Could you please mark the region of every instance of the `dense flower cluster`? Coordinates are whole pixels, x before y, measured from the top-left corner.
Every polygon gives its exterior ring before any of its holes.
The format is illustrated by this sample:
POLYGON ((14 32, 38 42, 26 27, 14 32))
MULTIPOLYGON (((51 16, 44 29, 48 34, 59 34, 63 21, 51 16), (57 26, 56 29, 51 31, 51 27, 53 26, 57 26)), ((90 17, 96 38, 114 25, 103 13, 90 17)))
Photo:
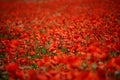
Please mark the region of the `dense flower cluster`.
POLYGON ((26 2, 22 1, 12 2, 0 2, 0 76, 0 80, 120 80, 120 14, 120 10, 119 0, 79 0, 40 0, 38 3, 34 2, 26 2))

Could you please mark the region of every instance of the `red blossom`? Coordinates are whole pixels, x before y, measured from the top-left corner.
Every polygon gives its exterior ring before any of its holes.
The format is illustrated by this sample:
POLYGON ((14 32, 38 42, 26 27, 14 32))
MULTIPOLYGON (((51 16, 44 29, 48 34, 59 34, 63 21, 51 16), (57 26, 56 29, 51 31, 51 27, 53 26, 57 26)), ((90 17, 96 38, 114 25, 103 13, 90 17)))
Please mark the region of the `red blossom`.
POLYGON ((33 3, 33 0, 28 1, 26 0, 12 0, 12 2, 5 0, 4 2, 0 0, 0 70, 2 77, 0 75, 0 80, 4 80, 9 76, 9 80, 17 80, 15 79, 24 80, 81 80, 119 80, 120 70, 120 37, 119 39, 120 33, 120 17, 119 19, 120 7, 118 0, 61 0, 35 0, 33 3), (8 72, 8 76, 7 75, 8 72))

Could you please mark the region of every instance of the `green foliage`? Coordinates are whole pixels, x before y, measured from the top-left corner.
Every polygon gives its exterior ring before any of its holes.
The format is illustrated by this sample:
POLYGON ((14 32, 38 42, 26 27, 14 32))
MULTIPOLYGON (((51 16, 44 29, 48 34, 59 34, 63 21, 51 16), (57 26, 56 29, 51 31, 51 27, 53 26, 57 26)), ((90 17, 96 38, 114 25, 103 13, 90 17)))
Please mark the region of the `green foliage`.
POLYGON ((67 52, 67 48, 63 47, 62 46, 61 50, 64 54, 65 53, 67 52))
POLYGON ((113 57, 117 57, 118 55, 119 54, 115 51, 110 51, 110 56, 113 57))
POLYGON ((114 74, 114 76, 116 80, 120 80, 120 71, 115 71, 114 74))
POLYGON ((92 63, 92 69, 95 70, 96 70, 98 66, 97 65, 96 63, 92 63))
POLYGON ((9 80, 9 77, 7 72, 2 72, 2 70, 0 70, 0 80, 9 80))
POLYGON ((29 56, 31 60, 32 59, 33 60, 37 58, 37 59, 41 59, 41 56, 38 54, 33 55, 35 56, 29 56))
POLYGON ((2 35, 4 34, 0 34, 0 39, 5 38, 5 39, 9 39, 9 35, 6 34, 2 35))
POLYGON ((46 34, 48 32, 45 30, 39 30, 40 34, 46 34))
POLYGON ((39 67, 35 64, 34 64, 30 67, 33 69, 37 69, 39 67))
POLYGON ((48 54, 49 53, 47 49, 44 47, 41 49, 41 53, 44 54, 48 54))
POLYGON ((90 38, 90 36, 87 36, 85 39, 87 42, 90 38))
POLYGON ((35 53, 38 54, 42 51, 41 50, 39 46, 37 48, 36 46, 35 53))
POLYGON ((89 65, 85 62, 83 62, 80 67, 81 70, 85 70, 88 66, 89 65))
POLYGON ((0 55, 0 59, 3 59, 5 56, 4 55, 0 55))

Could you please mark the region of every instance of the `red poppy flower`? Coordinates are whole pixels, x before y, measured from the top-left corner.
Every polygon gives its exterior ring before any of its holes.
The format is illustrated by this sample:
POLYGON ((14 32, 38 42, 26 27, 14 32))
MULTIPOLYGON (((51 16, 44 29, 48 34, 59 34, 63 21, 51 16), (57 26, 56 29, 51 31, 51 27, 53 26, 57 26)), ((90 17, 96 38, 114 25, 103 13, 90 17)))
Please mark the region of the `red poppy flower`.
POLYGON ((19 68, 18 64, 14 63, 9 63, 11 64, 7 65, 6 70, 9 72, 14 72, 18 70, 19 68))
POLYGON ((32 56, 36 54, 34 53, 36 52, 32 51, 30 52, 30 56, 32 56))

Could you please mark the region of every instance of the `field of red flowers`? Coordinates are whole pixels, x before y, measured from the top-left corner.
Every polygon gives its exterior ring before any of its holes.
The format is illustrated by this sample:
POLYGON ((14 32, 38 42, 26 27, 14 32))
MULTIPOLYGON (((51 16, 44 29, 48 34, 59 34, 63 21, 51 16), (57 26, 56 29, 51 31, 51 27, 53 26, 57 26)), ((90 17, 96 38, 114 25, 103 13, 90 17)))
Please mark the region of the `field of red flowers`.
POLYGON ((0 1, 0 80, 120 80, 120 8, 120 4, 119 0, 38 0, 37 2, 33 1, 20 0, 18 1, 0 1))

